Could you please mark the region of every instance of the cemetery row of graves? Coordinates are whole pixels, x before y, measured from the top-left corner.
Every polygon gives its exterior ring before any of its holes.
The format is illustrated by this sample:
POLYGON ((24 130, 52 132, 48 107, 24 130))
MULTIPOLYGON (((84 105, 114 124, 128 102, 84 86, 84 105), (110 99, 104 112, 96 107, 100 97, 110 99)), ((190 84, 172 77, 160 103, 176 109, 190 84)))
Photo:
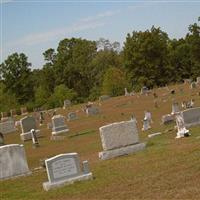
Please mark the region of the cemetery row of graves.
POLYGON ((158 137, 162 137, 166 133, 172 131, 174 140, 183 140, 183 138, 188 138, 193 137, 191 128, 196 126, 199 131, 200 121, 200 83, 197 81, 195 85, 187 83, 180 85, 149 90, 143 86, 141 93, 128 92, 125 87, 125 95, 122 97, 111 98, 106 95, 100 97, 99 101, 91 102, 81 105, 72 105, 68 99, 64 101, 63 108, 59 108, 51 110, 28 113, 26 108, 22 108, 22 115, 19 116, 12 114, 10 118, 2 113, 2 117, 0 125, 0 157, 1 169, 0 178, 2 183, 10 184, 14 179, 14 184, 23 179, 30 176, 34 177, 36 171, 43 174, 45 182, 35 182, 42 191, 44 196, 45 191, 56 191, 60 188, 67 188, 75 182, 80 182, 84 185, 89 179, 91 183, 100 177, 94 176, 93 167, 106 160, 122 159, 122 156, 128 155, 133 156, 149 148, 147 144, 158 137), (87 149, 85 154, 79 153, 79 147, 70 142, 70 138, 80 138, 80 148, 87 149), (69 146, 73 146, 74 151, 69 151, 66 141, 69 146), (92 145, 97 143, 97 137, 100 144, 98 144, 92 149, 92 145), (88 141, 83 141, 85 136, 88 141), (93 132, 98 133, 93 136, 93 132), (27 152, 31 152, 30 156, 27 152))

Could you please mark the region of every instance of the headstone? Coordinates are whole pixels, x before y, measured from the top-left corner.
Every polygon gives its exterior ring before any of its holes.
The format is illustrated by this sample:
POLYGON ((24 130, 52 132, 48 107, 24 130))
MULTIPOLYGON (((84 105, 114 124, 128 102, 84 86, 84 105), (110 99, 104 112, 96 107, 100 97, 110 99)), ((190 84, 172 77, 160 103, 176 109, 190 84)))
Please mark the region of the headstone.
POLYGON ((23 145, 15 144, 11 144, 9 145, 5 145, 0 147, 0 173, 0 179, 7 179, 18 176, 27 175, 31 173, 29 170, 26 158, 24 147, 23 145))
POLYGON ((52 135, 58 135, 62 133, 68 132, 69 130, 65 123, 65 117, 61 115, 55 115, 52 119, 52 126, 53 124, 52 131, 52 135))
POLYGON ((96 107, 93 106, 86 108, 86 112, 88 116, 95 115, 99 114, 99 109, 96 107))
POLYGON ((176 138, 180 138, 182 137, 189 136, 189 130, 186 129, 183 117, 182 117, 181 113, 176 113, 175 116, 177 128, 178 130, 176 138))
POLYGON ((78 119, 76 112, 70 112, 70 114, 69 112, 67 116, 69 122, 70 121, 78 119))
POLYGON ((43 112, 40 112, 40 118, 39 116, 40 125, 42 125, 44 120, 44 116, 43 112))
POLYGON ((110 96, 106 95, 103 95, 99 97, 99 101, 104 101, 110 99, 110 96))
POLYGON ((63 109, 65 109, 70 106, 71 106, 71 101, 67 99, 67 100, 64 101, 63 109))
POLYGON ((127 88, 124 88, 125 92, 125 96, 130 96, 129 91, 128 93, 127 88))
POLYGON ((11 133, 16 131, 15 124, 14 120, 7 120, 9 121, 1 122, 0 125, 0 132, 2 132, 4 134, 11 133))
POLYGON ((143 120, 143 124, 142 131, 145 131, 151 128, 150 124, 148 119, 144 118, 143 120))
POLYGON ((4 144, 4 137, 3 133, 0 132, 0 146, 3 146, 4 144))
POLYGON ((11 109, 10 112, 11 117, 15 117, 17 114, 17 113, 16 109, 11 109))
MULTIPOLYGON (((80 165, 80 161, 77 153, 69 153, 67 154, 61 154, 51 158, 45 160, 45 162, 48 178, 48 182, 44 182, 43 185, 44 190, 48 191, 48 190, 66 185, 74 183, 75 181, 79 181, 92 179, 92 173, 90 172, 82 172, 80 165)), ((84 163, 84 169, 86 168, 85 161, 84 163)))
POLYGON ((180 105, 176 102, 175 101, 172 105, 172 112, 171 113, 172 115, 180 111, 179 106, 180 105))
POLYGON ((182 111, 182 115, 184 120, 185 126, 188 127, 193 126, 200 125, 200 107, 196 107, 198 108, 193 108, 182 111))
POLYGON ((196 83, 199 84, 200 84, 200 77, 197 77, 196 79, 196 83))
POLYGON ((147 87, 145 86, 141 88, 141 95, 148 95, 149 91, 147 87))
POLYGON ((52 129, 53 128, 52 123, 47 123, 47 127, 48 129, 52 129))
POLYGON ((35 121, 34 117, 30 116, 26 116, 28 117, 25 117, 20 120, 22 132, 20 135, 22 141, 30 140, 32 139, 31 130, 34 129, 36 133, 37 137, 41 137, 40 130, 37 129, 36 124, 36 119, 35 121))
POLYGON ((6 112, 1 112, 1 121, 6 121, 8 118, 8 113, 6 112))
POLYGON ((196 82, 192 82, 190 85, 191 90, 192 89, 195 89, 196 87, 196 82))
POLYGON ((32 128, 31 133, 32 140, 33 146, 34 148, 39 147, 39 144, 38 139, 36 133, 37 132, 33 129, 32 128))
POLYGON ((27 115, 28 114, 27 109, 26 107, 22 107, 21 110, 21 115, 27 115))
POLYGON ((113 158, 119 156, 128 154, 144 149, 145 145, 144 143, 139 143, 138 131, 137 128, 136 123, 133 119, 129 121, 124 121, 111 124, 104 126, 99 128, 100 132, 101 141, 102 143, 103 151, 99 153, 99 158, 104 160, 107 159, 113 158))
POLYGON ((162 124, 168 124, 172 122, 174 122, 174 116, 170 114, 165 114, 167 115, 163 115, 162 118, 162 124))

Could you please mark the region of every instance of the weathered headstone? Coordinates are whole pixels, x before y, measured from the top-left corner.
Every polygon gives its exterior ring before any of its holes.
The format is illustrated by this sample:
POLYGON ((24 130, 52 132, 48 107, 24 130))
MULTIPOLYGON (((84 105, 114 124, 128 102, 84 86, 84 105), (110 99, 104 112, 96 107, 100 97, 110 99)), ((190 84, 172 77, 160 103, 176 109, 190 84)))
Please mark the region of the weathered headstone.
POLYGON ((25 107, 23 107, 19 110, 21 110, 21 115, 27 115, 28 113, 27 108, 25 107))
POLYGON ((69 122, 70 121, 78 119, 76 112, 70 112, 70 114, 69 112, 67 116, 69 122))
POLYGON ((15 124, 14 120, 7 120, 9 121, 1 122, 0 125, 0 132, 2 132, 4 134, 11 133, 16 131, 15 124))
POLYGON ((197 77, 196 79, 196 83, 199 84, 200 84, 200 77, 197 77))
POLYGON ((27 175, 31 173, 28 167, 25 152, 23 145, 15 144, 11 144, 9 145, 5 145, 0 147, 0 179, 6 179, 18 176, 27 175))
POLYGON ((193 108, 182 111, 182 115, 184 120, 185 126, 188 127, 193 126, 200 125, 200 107, 196 107, 198 108, 193 108))
POLYGON ((177 128, 178 130, 176 138, 180 138, 182 137, 189 136, 189 130, 186 129, 183 117, 182 117, 181 113, 176 113, 175 116, 177 128))
POLYGON ((196 87, 196 82, 192 82, 190 85, 191 89, 195 89, 196 87))
POLYGON ((107 125, 99 128, 100 132, 101 141, 102 143, 103 151, 99 153, 99 158, 104 160, 107 159, 113 158, 119 156, 128 154, 141 150, 145 147, 145 143, 139 143, 138 131, 137 128, 136 123, 133 119, 129 121, 124 121, 107 125))
POLYGON ((71 101, 67 99, 67 100, 64 101, 63 109, 65 109, 70 106, 71 106, 71 101))
POLYGON ((22 141, 30 140, 32 139, 31 130, 34 129, 36 133, 37 137, 41 137, 40 130, 37 129, 36 125, 36 121, 32 116, 28 116, 23 118, 20 120, 21 130, 22 128, 22 133, 20 135, 22 141))
POLYGON ((1 121, 6 121, 8 118, 8 113, 6 112, 1 112, 1 121))
POLYGON ((68 132, 69 130, 65 123, 65 117, 61 115, 55 115, 52 119, 52 127, 53 125, 52 130, 52 135, 58 135, 65 132, 68 132))
POLYGON ((144 118, 143 120, 143 124, 142 131, 145 131, 151 128, 150 123, 148 119, 144 118))
POLYGON ((129 91, 128 93, 127 88, 124 88, 125 92, 125 96, 130 96, 129 91))
POLYGON ((84 161, 83 168, 85 171, 82 172, 80 165, 80 161, 77 153, 69 153, 67 154, 61 154, 51 158, 45 160, 45 162, 48 178, 48 182, 44 182, 43 185, 44 190, 48 191, 48 190, 66 185, 74 183, 75 181, 79 181, 92 179, 92 173, 90 172, 86 172, 87 168, 86 164, 84 161))
POLYGON ((16 109, 11 109, 10 111, 10 115, 11 117, 15 117, 17 114, 17 113, 16 109))
POLYGON ((140 91, 141 95, 148 95, 149 91, 147 87, 145 86, 144 85, 141 89, 141 93, 140 91))
POLYGON ((172 105, 172 112, 171 113, 172 115, 178 112, 180 112, 179 105, 177 102, 174 102, 172 105))
POLYGON ((87 108, 86 107, 86 112, 88 116, 92 115, 96 115, 99 114, 99 109, 96 107, 92 106, 87 108))

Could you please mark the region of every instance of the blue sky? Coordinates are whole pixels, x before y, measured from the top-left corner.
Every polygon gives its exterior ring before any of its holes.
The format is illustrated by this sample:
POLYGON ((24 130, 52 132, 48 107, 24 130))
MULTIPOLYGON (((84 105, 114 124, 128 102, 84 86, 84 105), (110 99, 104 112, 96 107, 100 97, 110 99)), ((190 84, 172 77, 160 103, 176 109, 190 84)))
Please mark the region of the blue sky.
POLYGON ((188 26, 196 22, 200 14, 200 1, 144 1, 138 1, 130 0, 126 1, 112 0, 113 1, 99 0, 95 1, 89 0, 75 1, 60 0, 56 1, 46 0, 41 1, 37 0, 0 0, 1 12, 1 27, 0 36, 1 40, 0 51, 0 64, 11 54, 15 52, 22 52, 26 54, 32 64, 32 68, 41 68, 44 62, 42 53, 49 48, 57 48, 59 41, 65 38, 78 37, 85 38, 91 40, 97 40, 101 37, 108 39, 112 42, 119 41, 122 47, 127 34, 135 31, 150 29, 152 25, 159 27, 168 34, 170 38, 180 38, 185 36, 188 31, 188 26))

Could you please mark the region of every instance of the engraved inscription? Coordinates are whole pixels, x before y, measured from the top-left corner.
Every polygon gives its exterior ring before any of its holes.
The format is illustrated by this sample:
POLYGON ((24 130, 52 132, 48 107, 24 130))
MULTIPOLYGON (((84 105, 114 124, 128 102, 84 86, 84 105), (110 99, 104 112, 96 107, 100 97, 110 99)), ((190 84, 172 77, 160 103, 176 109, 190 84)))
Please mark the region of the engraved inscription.
POLYGON ((52 166, 53 173, 54 179, 62 178, 63 177, 70 176, 77 173, 77 168, 75 162, 76 161, 72 158, 64 158, 66 159, 59 160, 53 163, 52 166))

